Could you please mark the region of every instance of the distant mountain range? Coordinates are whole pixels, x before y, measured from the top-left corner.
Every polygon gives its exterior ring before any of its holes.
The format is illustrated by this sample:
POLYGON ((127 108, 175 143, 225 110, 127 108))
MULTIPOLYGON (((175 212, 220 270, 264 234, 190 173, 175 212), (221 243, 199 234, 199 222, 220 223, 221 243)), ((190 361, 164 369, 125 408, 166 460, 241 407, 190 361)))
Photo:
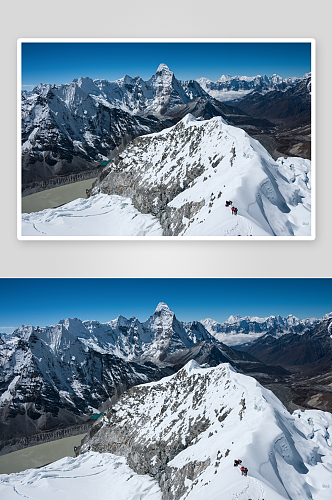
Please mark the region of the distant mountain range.
POLYGON ((301 320, 290 314, 286 318, 279 316, 271 316, 264 318, 245 316, 247 317, 231 316, 223 323, 219 323, 212 319, 208 318, 200 321, 210 333, 220 341, 232 346, 238 346, 242 344, 250 344, 255 340, 267 334, 275 338, 277 338, 288 333, 301 334, 308 330, 312 329, 316 325, 329 317, 332 317, 332 313, 320 319, 310 318, 301 320))
POLYGON ((297 127, 311 124, 311 75, 309 74, 294 85, 281 92, 277 90, 272 90, 267 93, 262 94, 261 89, 257 89, 253 92, 247 95, 237 103, 238 107, 249 114, 258 118, 266 118, 275 122, 279 122, 288 127, 297 127))
MULTIPOLYGON (((238 100, 253 91, 257 91, 262 94, 264 94, 273 90, 278 91, 284 91, 298 83, 301 79, 297 77, 283 78, 275 74, 270 77, 266 75, 258 75, 253 77, 239 76, 223 75, 215 82, 203 77, 196 80, 205 91, 215 98, 221 101, 238 100)), ((304 75, 304 78, 308 75, 304 75)))
MULTIPOLYGON (((139 136, 160 131, 173 125, 188 113, 204 119, 221 116, 230 124, 258 132, 271 130, 275 125, 264 117, 253 117, 244 110, 221 102, 214 97, 206 82, 177 80, 172 72, 165 64, 161 64, 154 75, 147 81, 143 81, 139 76, 132 78, 127 75, 117 81, 93 80, 88 77, 76 79, 69 83, 62 85, 40 84, 31 91, 22 91, 22 182, 24 188, 30 183, 74 173, 90 171, 119 152, 133 139, 139 136)), ((274 75, 273 77, 257 77, 245 80, 241 76, 219 83, 235 89, 238 93, 244 85, 249 91, 265 92, 277 89, 287 89, 296 84, 296 79, 282 79, 274 75)))

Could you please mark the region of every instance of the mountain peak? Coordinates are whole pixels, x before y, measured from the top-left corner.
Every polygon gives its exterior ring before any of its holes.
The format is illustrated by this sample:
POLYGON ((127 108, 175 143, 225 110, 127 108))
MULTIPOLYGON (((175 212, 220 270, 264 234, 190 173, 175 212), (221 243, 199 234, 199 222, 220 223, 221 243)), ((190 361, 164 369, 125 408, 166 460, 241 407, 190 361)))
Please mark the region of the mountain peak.
POLYGON ((226 321, 226 323, 234 323, 241 319, 242 318, 238 315, 231 315, 226 321))
POLYGON ((170 313, 172 312, 166 303, 162 302, 160 302, 157 306, 156 311, 155 309, 155 314, 161 312, 166 312, 170 313))
POLYGON ((162 63, 161 63, 158 68, 156 73, 173 73, 166 64, 162 63))

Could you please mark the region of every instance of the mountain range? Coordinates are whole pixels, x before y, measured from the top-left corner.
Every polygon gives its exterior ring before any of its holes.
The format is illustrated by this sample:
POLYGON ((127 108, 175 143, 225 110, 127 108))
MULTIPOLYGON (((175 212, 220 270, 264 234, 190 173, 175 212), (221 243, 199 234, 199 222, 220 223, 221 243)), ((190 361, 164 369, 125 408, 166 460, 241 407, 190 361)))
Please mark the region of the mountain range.
MULTIPOLYGON (((113 157, 136 137, 160 131, 174 124, 188 113, 207 119, 220 115, 229 123, 249 130, 259 132, 271 130, 275 125, 266 118, 254 117, 237 107, 228 105, 213 97, 196 80, 184 81, 177 80, 171 70, 164 64, 160 64, 155 75, 145 82, 138 75, 134 78, 127 75, 113 82, 105 80, 93 80, 88 77, 80 78, 63 85, 40 84, 31 91, 22 91, 22 186, 23 190, 35 182, 35 189, 39 181, 84 171, 93 171, 102 161, 106 161, 113 157)), ((297 80, 265 76, 244 80, 239 77, 234 78, 253 89, 263 91, 288 88, 296 84, 297 80)), ((225 84, 234 81, 225 79, 225 84)))
POLYGON ((256 91, 252 92, 241 100, 238 105, 241 109, 254 116, 259 117, 264 117, 273 120, 274 122, 279 121, 284 125, 293 127, 297 126, 310 125, 311 121, 311 75, 299 81, 296 85, 289 88, 283 92, 279 92, 276 90, 271 91, 263 95, 256 91))
POLYGON ((200 321, 211 334, 220 341, 232 347, 238 347, 242 345, 250 345, 255 340, 267 335, 271 338, 278 338, 288 333, 301 334, 308 330, 312 329, 316 325, 329 317, 332 317, 332 312, 320 319, 315 318, 299 319, 293 315, 289 315, 285 318, 281 316, 271 316, 264 318, 246 316, 241 318, 239 315, 229 317, 225 322, 221 323, 209 318, 201 320, 200 321))
MULTIPOLYGON (((254 91, 264 94, 273 90, 280 91, 284 91, 298 83, 301 79, 297 77, 282 78, 274 73, 271 77, 264 75, 257 75, 252 77, 240 76, 223 75, 215 82, 203 77, 196 80, 205 91, 215 98, 221 101, 230 101, 239 100, 246 95, 254 91)), ((304 78, 308 75, 304 75, 304 78)))
POLYGON ((115 320, 102 324, 97 321, 81 321, 76 318, 64 320, 53 326, 45 327, 22 325, 10 335, 0 335, 0 419, 2 442, 17 436, 63 427, 83 422, 110 402, 115 401, 123 391, 137 384, 159 379, 176 371, 188 361, 195 358, 201 363, 216 365, 222 362, 228 362, 240 367, 244 364, 254 365, 258 368, 262 364, 249 354, 234 350, 212 337, 199 322, 181 323, 165 303, 160 303, 152 316, 143 324, 133 317, 129 319, 120 316, 115 320))
POLYGON ((315 405, 307 399, 306 406, 328 409, 328 382, 332 376, 330 366, 332 351, 330 335, 331 314, 321 319, 299 320, 295 317, 245 318, 231 317, 223 325, 231 331, 221 334, 228 337, 231 345, 236 335, 247 335, 250 339, 250 333, 244 334, 244 330, 258 330, 259 338, 239 351, 217 340, 216 323, 209 319, 200 321, 180 322, 166 304, 159 303, 154 313, 142 324, 135 316, 128 319, 121 316, 107 323, 76 319, 61 320, 56 325, 44 327, 22 325, 10 335, 0 334, 0 409, 1 443, 15 437, 72 425, 84 422, 94 414, 115 403, 122 393, 128 388, 173 374, 192 359, 203 365, 216 366, 222 363, 230 363, 238 372, 251 375, 265 385, 282 392, 281 398, 286 404, 296 399, 300 405, 304 385, 310 386, 311 396, 320 393, 315 405), (320 383, 308 382, 309 378, 321 375, 320 383), (302 362, 296 361, 305 348, 307 353, 302 362), (290 400, 285 392, 285 387, 291 387, 292 394, 290 400), (207 328, 215 332, 211 335, 207 328))

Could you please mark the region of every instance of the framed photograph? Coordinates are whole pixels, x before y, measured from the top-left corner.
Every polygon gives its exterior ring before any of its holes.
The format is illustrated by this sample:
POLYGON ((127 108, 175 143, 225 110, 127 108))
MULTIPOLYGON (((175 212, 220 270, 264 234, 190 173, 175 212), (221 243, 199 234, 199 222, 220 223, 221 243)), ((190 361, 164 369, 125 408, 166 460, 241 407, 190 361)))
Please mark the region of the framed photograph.
POLYGON ((315 39, 255 39, 18 39, 17 124, 18 171, 17 202, 17 237, 21 240, 129 239, 182 241, 186 239, 227 240, 315 240, 315 39))
POLYGON ((304 500, 330 500, 332 452, 332 341, 332 278, 0 278, 0 381, 0 490, 2 499, 57 499, 176 500, 304 500))

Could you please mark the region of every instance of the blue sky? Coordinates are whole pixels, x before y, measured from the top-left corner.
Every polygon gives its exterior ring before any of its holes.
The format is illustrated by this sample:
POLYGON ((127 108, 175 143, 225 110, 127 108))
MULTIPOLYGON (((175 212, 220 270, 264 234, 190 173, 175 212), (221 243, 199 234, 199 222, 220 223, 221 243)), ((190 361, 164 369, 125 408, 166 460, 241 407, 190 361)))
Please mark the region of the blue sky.
POLYGON ((88 76, 94 79, 105 79, 112 81, 121 78, 126 74, 133 77, 137 75, 147 81, 156 71, 160 63, 167 64, 179 80, 186 80, 206 77, 215 82, 223 74, 252 76, 265 74, 269 76, 275 73, 282 77, 301 76, 305 73, 311 71, 310 43, 225 43, 140 43, 60 42, 23 42, 22 47, 22 87, 27 89, 40 83, 61 84, 67 83, 76 78, 88 76))
POLYGON ((68 317, 77 317, 82 320, 95 319, 104 322, 114 319, 120 314, 128 318, 134 316, 144 322, 154 311, 159 302, 166 302, 180 320, 185 321, 199 320, 209 317, 221 322, 226 320, 230 315, 251 316, 287 315, 292 314, 302 319, 314 316, 318 318, 332 311, 332 279, 278 279, 238 279, 234 278, 202 279, 160 278, 152 279, 86 279, 58 278, 42 279, 29 279, 23 278, 11 279, 1 278, 0 285, 1 312, 0 317, 0 332, 8 333, 23 323, 42 326, 54 324, 68 317))

